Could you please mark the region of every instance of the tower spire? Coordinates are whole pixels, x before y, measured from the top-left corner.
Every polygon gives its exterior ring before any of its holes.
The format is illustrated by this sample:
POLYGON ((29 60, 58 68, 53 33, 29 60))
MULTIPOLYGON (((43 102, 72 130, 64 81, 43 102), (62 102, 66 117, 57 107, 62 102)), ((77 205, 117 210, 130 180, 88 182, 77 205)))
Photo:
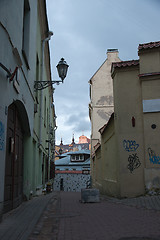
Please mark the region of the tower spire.
POLYGON ((63 141, 61 136, 61 141, 60 145, 63 145, 63 141))
POLYGON ((71 142, 72 145, 75 144, 74 138, 74 134, 73 132, 72 143, 71 142))

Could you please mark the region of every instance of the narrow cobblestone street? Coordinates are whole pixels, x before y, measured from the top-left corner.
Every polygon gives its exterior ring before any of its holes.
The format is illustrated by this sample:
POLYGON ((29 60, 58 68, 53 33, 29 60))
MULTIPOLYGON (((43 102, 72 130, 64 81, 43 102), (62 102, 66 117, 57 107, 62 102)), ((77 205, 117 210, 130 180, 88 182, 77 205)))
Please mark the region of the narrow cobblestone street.
POLYGON ((0 239, 3 240, 78 240, 146 240, 160 240, 160 196, 146 196, 137 198, 125 199, 119 200, 119 199, 102 196, 99 203, 81 203, 81 194, 78 192, 54 192, 49 194, 34 198, 28 202, 24 202, 21 206, 9 213, 3 216, 3 220, 0 224, 0 239))
POLYGON ((160 239, 160 231, 159 227, 160 223, 160 211, 145 209, 148 208, 153 209, 160 205, 160 200, 158 196, 154 197, 144 197, 132 199, 127 199, 121 200, 103 197, 102 198, 100 203, 87 203, 85 204, 80 202, 80 193, 68 192, 61 192, 57 194, 56 202, 51 200, 48 206, 30 237, 29 240, 43 240, 41 239, 52 240, 56 239, 59 240, 104 240, 137 239, 160 239))

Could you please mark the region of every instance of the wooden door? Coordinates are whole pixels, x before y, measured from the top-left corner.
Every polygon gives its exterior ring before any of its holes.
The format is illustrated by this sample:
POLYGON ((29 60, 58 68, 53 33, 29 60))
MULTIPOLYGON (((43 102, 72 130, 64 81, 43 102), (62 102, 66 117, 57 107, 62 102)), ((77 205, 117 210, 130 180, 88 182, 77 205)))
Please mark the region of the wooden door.
POLYGON ((4 212, 7 212, 21 204, 22 200, 23 184, 23 134, 21 124, 19 119, 18 112, 16 107, 13 103, 8 109, 8 114, 7 131, 7 135, 6 156, 5 177, 4 199, 4 212))

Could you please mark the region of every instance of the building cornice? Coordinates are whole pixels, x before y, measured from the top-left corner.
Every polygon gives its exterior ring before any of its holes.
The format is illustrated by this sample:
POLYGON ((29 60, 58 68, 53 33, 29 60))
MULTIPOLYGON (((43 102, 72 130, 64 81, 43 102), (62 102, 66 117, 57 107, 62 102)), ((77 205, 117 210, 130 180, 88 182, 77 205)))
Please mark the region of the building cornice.
POLYGON ((142 79, 147 77, 151 77, 160 76, 160 72, 152 72, 150 73, 145 73, 137 75, 140 76, 138 77, 142 79))

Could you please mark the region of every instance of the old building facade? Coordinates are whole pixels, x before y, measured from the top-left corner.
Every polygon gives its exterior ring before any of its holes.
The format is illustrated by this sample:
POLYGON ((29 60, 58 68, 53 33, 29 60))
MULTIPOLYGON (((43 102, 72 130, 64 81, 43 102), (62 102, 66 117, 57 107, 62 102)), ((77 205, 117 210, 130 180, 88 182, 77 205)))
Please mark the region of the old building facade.
POLYGON ((90 150, 78 150, 80 151, 70 152, 61 155, 60 159, 55 162, 55 170, 54 189, 56 191, 71 191, 80 192, 82 188, 86 188, 90 186, 90 150))
MULTIPOLYGON (((44 158, 50 158, 51 154, 51 149, 45 150, 47 143, 49 130, 47 125, 49 121, 53 134, 55 125, 54 116, 54 108, 52 104, 51 88, 47 90, 43 96, 42 103, 45 104, 44 100, 46 97, 46 104, 41 115, 42 119, 47 119, 47 111, 49 120, 46 120, 46 130, 41 124, 44 140, 40 144, 40 133, 38 130, 40 127, 40 118, 38 117, 41 108, 37 91, 35 91, 34 84, 36 80, 40 79, 42 72, 40 68, 42 61, 42 40, 47 37, 48 26, 45 1, 18 0, 15 8, 15 1, 2 1, 0 11, 0 40, 1 44, 0 49, 0 166, 0 216, 4 213, 18 206, 24 199, 28 199, 34 194, 36 194, 36 189, 44 183, 42 179, 43 172, 46 171, 47 165, 43 166, 42 154, 44 158)), ((51 80, 49 56, 49 47, 46 41, 44 52, 44 64, 43 79, 51 80)))
POLYGON ((99 131, 101 135, 101 146, 95 150, 95 154, 92 161, 95 168, 93 176, 94 185, 99 188, 102 193, 120 197, 132 197, 144 194, 146 189, 160 189, 159 166, 159 114, 160 110, 159 99, 160 73, 160 42, 153 42, 155 43, 140 44, 138 52, 139 56, 139 60, 126 61, 122 62, 117 62, 112 64, 113 89, 114 95, 114 111, 109 120, 99 131))
MULTIPOLYGON (((91 155, 94 154, 94 147, 96 144, 101 142, 101 138, 100 134, 98 130, 103 126, 110 117, 113 111, 114 111, 113 96, 113 81, 111 75, 111 68, 112 62, 116 62, 120 61, 119 57, 118 56, 118 50, 116 49, 108 49, 107 52, 107 58, 97 71, 95 73, 89 81, 90 87, 90 96, 89 111, 89 115, 91 123, 91 155)), ((91 160, 91 172, 93 172, 93 165, 91 160)))
POLYGON ((100 135, 98 131, 106 122, 110 117, 113 111, 113 85, 111 75, 111 68, 112 62, 116 62, 120 61, 119 57, 118 56, 118 50, 116 49, 108 49, 107 52, 107 58, 104 62, 92 77, 89 81, 90 87, 90 97, 89 110, 89 114, 91 122, 91 151, 93 150, 93 146, 95 146, 99 141, 100 143, 100 135))
POLYGON ((77 143, 75 143, 74 136, 73 134, 72 140, 70 144, 63 144, 63 141, 61 137, 61 141, 60 145, 56 145, 55 148, 55 160, 58 160, 61 155, 61 154, 73 151, 76 152, 74 151, 85 150, 90 150, 91 146, 90 143, 90 139, 83 135, 82 134, 79 138, 79 142, 77 143))

